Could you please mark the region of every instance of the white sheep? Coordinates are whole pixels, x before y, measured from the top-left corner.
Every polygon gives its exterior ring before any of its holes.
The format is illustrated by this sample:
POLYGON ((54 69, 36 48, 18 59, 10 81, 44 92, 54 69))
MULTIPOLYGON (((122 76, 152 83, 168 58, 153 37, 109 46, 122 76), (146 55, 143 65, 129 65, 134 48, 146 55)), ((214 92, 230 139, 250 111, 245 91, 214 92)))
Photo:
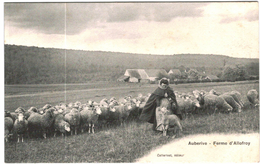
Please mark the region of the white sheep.
POLYGON ((111 117, 110 116, 112 112, 115 112, 115 109, 113 107, 107 106, 100 106, 101 113, 98 118, 98 121, 99 125, 103 126, 101 127, 106 127, 106 129, 111 121, 111 117))
POLYGON ((8 142, 9 141, 9 137, 12 131, 13 127, 13 120, 10 116, 6 116, 5 119, 5 123, 4 124, 5 128, 5 132, 4 137, 5 135, 5 141, 8 142))
POLYGON ((228 92, 222 94, 227 94, 233 97, 234 99, 241 107, 242 109, 244 107, 244 103, 241 97, 241 93, 240 93, 237 91, 232 91, 228 92))
POLYGON ((177 103, 180 111, 181 111, 184 118, 189 114, 193 114, 191 113, 194 112, 196 108, 199 108, 200 106, 199 102, 195 97, 193 98, 194 97, 188 98, 190 97, 182 98, 176 97, 177 103))
POLYGON ((13 121, 14 122, 18 117, 17 113, 8 111, 5 111, 5 117, 10 117, 13 121))
POLYGON ((227 94, 223 94, 218 96, 221 97, 232 107, 234 111, 241 112, 242 110, 241 106, 237 103, 231 95, 227 94))
POLYGON ((26 132, 27 134, 28 128, 28 121, 24 118, 24 114, 23 113, 19 113, 18 115, 18 119, 15 120, 13 127, 13 132, 16 137, 17 135, 17 143, 18 141, 18 144, 21 137, 21 142, 23 142, 23 137, 26 132))
POLYGON ((250 90, 249 90, 247 94, 247 99, 248 97, 249 102, 255 106, 258 106, 259 104, 259 96, 258 92, 254 89, 250 90))
POLYGON ((81 118, 81 127, 83 133, 84 131, 84 126, 88 125, 88 132, 91 133, 91 132, 94 133, 94 127, 96 123, 97 125, 98 119, 99 117, 102 112, 101 111, 99 106, 95 106, 91 108, 86 107, 80 112, 81 118))
POLYGON ((24 114, 25 119, 28 119, 32 112, 33 113, 34 111, 34 113, 38 113, 39 112, 37 108, 35 107, 30 107, 24 114))
POLYGON ((132 121, 130 120, 138 120, 139 117, 141 113, 140 112, 140 107, 139 109, 140 105, 140 101, 138 99, 137 102, 133 101, 128 104, 131 105, 132 109, 130 111, 130 115, 129 113, 128 120, 132 121))
POLYGON ((55 117, 54 124, 54 128, 55 132, 54 133, 54 137, 56 137, 56 135, 57 131, 61 133, 63 137, 65 133, 66 136, 66 132, 70 132, 70 124, 64 120, 64 118, 63 114, 58 113, 55 117))
POLYGON ((216 95, 210 94, 203 95, 199 94, 198 100, 199 98, 200 105, 203 105, 204 111, 208 114, 216 113, 214 112, 217 110, 226 112, 227 111, 229 112, 233 110, 233 108, 224 100, 225 99, 221 97, 216 95))
POLYGON ((101 106, 107 107, 109 104, 108 100, 106 99, 108 98, 105 98, 101 100, 99 104, 101 106))
POLYGON ((118 101, 119 104, 124 104, 129 101, 124 97, 125 98, 119 98, 118 101))
POLYGON ((66 114, 65 113, 64 120, 67 121, 70 125, 71 131, 71 135, 72 135, 74 131, 75 135, 77 135, 77 132, 80 126, 80 120, 81 118, 80 113, 76 108, 72 108, 70 112, 66 114))
POLYGON ((117 105, 112 107, 115 112, 111 112, 110 115, 110 120, 113 122, 119 122, 120 125, 124 125, 123 124, 126 120, 128 117, 132 109, 131 103, 126 103, 125 105, 121 104, 122 105, 117 105))
POLYGON ((209 93, 210 94, 216 95, 223 98, 233 109, 234 111, 241 112, 242 110, 242 108, 240 104, 236 101, 235 100, 233 97, 237 97, 236 98, 238 97, 234 94, 229 94, 232 92, 228 92, 220 95, 221 94, 217 93, 213 88, 209 93), (232 95, 234 96, 231 96, 232 95))
POLYGON ((143 94, 139 93, 137 97, 136 98, 140 103, 144 102, 146 97, 147 96, 143 96, 143 94))
POLYGON ((167 131, 171 129, 169 128, 174 128, 174 134, 173 138, 177 135, 175 134, 179 135, 180 131, 183 131, 180 121, 180 119, 175 115, 170 113, 169 110, 168 111, 166 107, 157 107, 158 109, 162 114, 162 124, 163 136, 167 136, 167 131))
POLYGON ((44 138, 46 139, 46 134, 49 129, 53 126, 54 120, 54 111, 56 111, 52 108, 48 109, 47 108, 46 112, 42 115, 38 113, 33 112, 28 119, 28 128, 29 132, 31 132, 39 130, 42 132, 44 138))

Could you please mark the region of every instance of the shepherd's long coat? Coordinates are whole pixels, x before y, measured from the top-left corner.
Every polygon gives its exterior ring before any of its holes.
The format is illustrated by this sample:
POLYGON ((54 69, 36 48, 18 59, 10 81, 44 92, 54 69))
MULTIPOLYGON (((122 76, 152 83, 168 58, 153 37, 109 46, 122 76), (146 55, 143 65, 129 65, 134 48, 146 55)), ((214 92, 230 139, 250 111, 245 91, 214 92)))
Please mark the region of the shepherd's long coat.
MULTIPOLYGON (((169 87, 165 89, 161 89, 159 86, 150 96, 145 105, 139 118, 140 118, 140 120, 146 121, 150 123, 154 123, 155 119, 155 115, 156 107, 159 106, 160 106, 160 100, 165 97, 165 94, 167 94, 167 97, 172 99, 171 100, 176 104, 176 110, 173 111, 173 113, 177 115, 181 115, 181 113, 179 109, 177 104, 176 97, 172 89, 169 87)), ((172 108, 171 110, 173 110, 172 108)))

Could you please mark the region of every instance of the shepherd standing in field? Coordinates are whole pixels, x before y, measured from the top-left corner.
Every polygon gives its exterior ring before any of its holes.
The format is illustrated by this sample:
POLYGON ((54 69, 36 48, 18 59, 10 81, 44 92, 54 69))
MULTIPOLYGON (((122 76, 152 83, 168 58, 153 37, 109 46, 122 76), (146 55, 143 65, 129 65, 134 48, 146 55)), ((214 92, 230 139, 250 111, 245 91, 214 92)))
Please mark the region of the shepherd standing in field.
POLYGON ((167 98, 170 100, 172 113, 176 115, 182 120, 182 117, 181 112, 178 107, 177 100, 176 102, 176 97, 173 90, 169 87, 169 83, 168 79, 164 78, 162 78, 159 82, 158 87, 151 95, 147 101, 144 107, 140 116, 140 120, 146 121, 153 124, 153 130, 156 131, 157 124, 156 117, 156 108, 160 106, 160 100, 163 98, 167 98))

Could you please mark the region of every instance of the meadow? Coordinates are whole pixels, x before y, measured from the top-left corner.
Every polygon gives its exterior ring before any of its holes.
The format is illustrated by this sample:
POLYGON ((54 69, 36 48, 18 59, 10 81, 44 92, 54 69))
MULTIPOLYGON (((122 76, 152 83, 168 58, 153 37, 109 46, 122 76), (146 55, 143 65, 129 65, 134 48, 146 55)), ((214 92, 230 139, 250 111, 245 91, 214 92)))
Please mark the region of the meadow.
MULTIPOLYGON (((178 138, 164 137, 160 134, 151 130, 152 125, 148 123, 137 120, 133 120, 125 125, 108 128, 98 128, 95 134, 82 133, 78 135, 68 136, 64 138, 60 136, 56 137, 50 137, 46 139, 38 138, 26 138, 24 143, 17 143, 13 141, 5 144, 5 162, 8 163, 77 163, 105 163, 128 162, 135 162, 135 160, 147 154, 151 151, 173 140, 178 140, 178 138)), ((184 92, 190 92, 196 89, 208 91, 214 89, 221 93, 233 90, 238 90, 242 95, 242 99, 246 103, 242 113, 232 113, 228 114, 218 113, 214 115, 199 115, 195 114, 182 121, 183 129, 183 133, 179 138, 195 134, 223 133, 227 134, 234 133, 246 133, 259 132, 259 109, 251 106, 246 97, 247 90, 254 89, 259 90, 259 85, 258 81, 247 81, 243 82, 209 83, 170 85, 175 91, 184 92)), ((47 103, 54 105, 62 100, 68 102, 80 101, 84 104, 89 98, 98 101, 105 97, 109 98, 114 97, 118 98, 128 95, 137 96, 138 93, 144 93, 153 92, 157 85, 147 84, 143 85, 139 84, 134 84, 116 83, 107 85, 103 84, 94 88, 90 86, 78 85, 74 87, 67 85, 72 88, 64 93, 64 88, 56 86, 56 90, 52 91, 52 89, 40 90, 38 85, 35 90, 32 89, 24 94, 26 89, 20 86, 21 90, 13 89, 18 92, 10 94, 12 86, 5 86, 10 88, 5 91, 5 110, 14 111, 19 105, 26 109, 31 106, 40 107, 47 103)), ((46 84, 44 87, 48 88, 46 84)))

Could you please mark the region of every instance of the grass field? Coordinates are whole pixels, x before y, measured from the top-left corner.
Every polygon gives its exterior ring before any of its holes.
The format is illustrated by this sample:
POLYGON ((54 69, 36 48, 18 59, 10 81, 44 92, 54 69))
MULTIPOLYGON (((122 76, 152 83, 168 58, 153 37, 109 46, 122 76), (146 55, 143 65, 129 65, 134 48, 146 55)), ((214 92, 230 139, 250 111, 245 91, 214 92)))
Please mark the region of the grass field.
MULTIPOLYGON (((157 84, 150 84, 130 83, 108 82, 96 82, 98 83, 82 84, 63 84, 21 85, 5 85, 5 110, 12 111, 16 109, 21 106, 27 109, 33 106, 38 108, 43 107, 46 103, 53 105, 59 104, 61 102, 65 102, 67 103, 79 101, 85 103, 90 99, 95 101, 99 101, 104 98, 109 98, 114 97, 119 98, 128 95, 136 96, 140 93, 145 94, 153 92, 157 86, 157 84)), ((259 83, 254 81, 244 81, 240 82, 224 82, 202 83, 197 83, 181 84, 177 85, 171 84, 170 86, 176 91, 184 92, 188 92, 192 91, 196 89, 202 89, 208 91, 213 88, 219 92, 223 92, 233 90, 237 90, 245 97, 247 91, 252 88, 259 90, 259 83)))
MULTIPOLYGON (((170 137, 163 137, 161 133, 157 133, 151 130, 151 124, 145 122, 141 122, 136 120, 124 126, 119 126, 107 129, 98 129, 95 134, 82 133, 76 136, 67 136, 65 139, 60 136, 47 138, 46 140, 39 138, 26 139, 24 143, 18 143, 13 142, 5 143, 5 163, 70 163, 74 162, 79 163, 100 163, 123 162, 135 162, 135 160, 147 154, 158 147, 178 138, 174 139, 170 137)), ((206 115, 195 115, 182 121, 183 129, 183 133, 182 137, 195 134, 224 133, 246 133, 259 132, 259 109, 250 106, 246 96, 247 91, 251 89, 259 90, 259 83, 251 82, 241 82, 239 83, 220 83, 194 84, 172 85, 172 88, 180 92, 189 92, 195 89, 204 90, 208 91, 213 88, 217 91, 221 93, 233 90, 236 90, 240 92, 245 103, 245 107, 242 113, 218 114, 208 116, 206 115)), ((88 99, 93 99, 97 101, 105 97, 109 98, 110 96, 119 97, 131 94, 135 96, 139 93, 145 94, 154 90, 157 85, 141 86, 131 85, 124 88, 108 90, 88 90, 80 92, 67 92, 67 101, 72 102, 78 99, 84 103, 88 99)), ((34 104, 41 100, 37 105, 45 104, 48 98, 53 99, 52 105, 60 101, 59 94, 53 93, 54 94, 41 95, 18 97, 9 97, 4 100, 10 104, 6 104, 9 108, 13 102, 15 106, 35 106, 34 104)), ((36 93, 35 91, 28 94, 36 93)), ((115 86, 109 86, 114 88, 115 86)))

